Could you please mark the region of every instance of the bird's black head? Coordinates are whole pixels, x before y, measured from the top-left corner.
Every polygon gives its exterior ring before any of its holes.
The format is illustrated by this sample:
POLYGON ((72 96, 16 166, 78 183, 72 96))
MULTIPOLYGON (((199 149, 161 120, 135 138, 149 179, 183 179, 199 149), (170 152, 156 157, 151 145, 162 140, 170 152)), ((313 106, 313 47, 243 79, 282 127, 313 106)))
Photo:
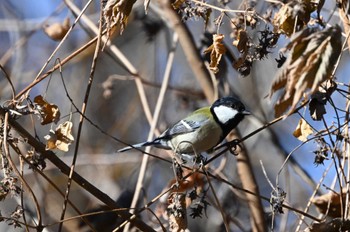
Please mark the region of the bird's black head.
POLYGON ((245 107, 242 102, 237 99, 233 97, 224 97, 215 101, 211 107, 211 112, 213 115, 215 120, 219 123, 223 130, 223 137, 227 137, 225 136, 233 129, 243 120, 245 115, 249 115, 250 113, 249 112, 245 110, 245 107))

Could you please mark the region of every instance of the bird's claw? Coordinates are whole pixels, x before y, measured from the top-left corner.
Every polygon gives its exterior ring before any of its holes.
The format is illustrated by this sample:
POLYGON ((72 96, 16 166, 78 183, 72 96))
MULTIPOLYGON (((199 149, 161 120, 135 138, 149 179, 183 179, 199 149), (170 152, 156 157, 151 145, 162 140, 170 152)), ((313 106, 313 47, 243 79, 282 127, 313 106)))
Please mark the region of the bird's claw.
POLYGON ((199 168, 202 168, 206 162, 207 160, 207 158, 200 154, 199 155, 195 155, 194 160, 193 158, 193 162, 196 164, 199 164, 199 168))
POLYGON ((236 151, 238 146, 241 150, 242 148, 242 147, 240 143, 240 140, 239 139, 235 139, 233 140, 228 143, 227 144, 228 150, 229 148, 230 153, 236 156, 239 154, 236 151))

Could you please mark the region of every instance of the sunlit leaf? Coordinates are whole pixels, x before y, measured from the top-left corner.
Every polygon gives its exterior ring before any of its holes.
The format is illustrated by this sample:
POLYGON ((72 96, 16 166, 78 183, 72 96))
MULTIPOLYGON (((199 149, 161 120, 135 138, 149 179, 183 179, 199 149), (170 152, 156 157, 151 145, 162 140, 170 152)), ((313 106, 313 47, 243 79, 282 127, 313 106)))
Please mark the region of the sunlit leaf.
POLYGON ((270 92, 270 96, 275 92, 283 88, 283 93, 275 106, 275 116, 277 117, 281 115, 290 108, 287 115, 291 114, 303 96, 307 97, 314 93, 323 81, 330 79, 335 64, 341 52, 341 29, 337 24, 336 26, 328 28, 322 31, 316 31, 313 29, 306 29, 296 34, 291 40, 291 41, 286 48, 291 50, 289 55, 281 70, 274 79, 270 92))
POLYGON ((52 39, 56 41, 58 41, 62 40, 68 31, 70 27, 70 22, 69 18, 67 18, 61 23, 55 23, 51 25, 48 25, 44 27, 44 32, 52 39))
POLYGON ((45 125, 53 122, 57 123, 60 118, 60 113, 59 109, 57 105, 48 103, 41 95, 39 95, 34 98, 34 102, 42 118, 41 123, 43 125, 45 125))
POLYGON ((308 0, 302 1, 294 0, 287 3, 283 5, 280 9, 275 15, 273 21, 274 25, 278 25, 277 26, 280 32, 289 36, 293 34, 294 30, 298 31, 304 27, 308 23, 310 19, 310 15, 316 8, 315 4, 308 0))
MULTIPOLYGON (((322 214, 324 214, 328 211, 327 217, 328 216, 333 217, 333 218, 342 216, 341 215, 341 208, 342 210, 341 203, 341 196, 339 193, 333 192, 329 192, 329 193, 316 197, 312 200, 312 202, 322 214)), ((344 189, 343 194, 343 202, 345 202, 346 195, 346 191, 344 189)))
POLYGON ((46 149, 49 150, 58 149, 67 153, 69 149, 69 145, 73 142, 74 142, 74 138, 72 134, 71 135, 72 126, 73 126, 72 122, 66 121, 58 126, 55 131, 51 130, 50 131, 49 135, 47 135, 44 137, 47 141, 46 145, 46 149))
POLYGON ((293 136, 300 140, 301 141, 305 142, 307 139, 307 137, 313 133, 313 131, 311 127, 304 119, 300 119, 298 125, 296 129, 293 133, 293 136))

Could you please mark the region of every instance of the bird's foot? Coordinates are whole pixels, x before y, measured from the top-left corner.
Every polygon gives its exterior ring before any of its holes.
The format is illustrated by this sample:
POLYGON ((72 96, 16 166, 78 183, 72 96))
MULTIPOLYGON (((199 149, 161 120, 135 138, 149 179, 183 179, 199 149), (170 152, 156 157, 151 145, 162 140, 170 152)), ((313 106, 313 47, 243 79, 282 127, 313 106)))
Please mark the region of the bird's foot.
POLYGON ((193 159, 194 164, 198 164, 199 165, 199 169, 201 169, 205 164, 207 160, 207 158, 201 154, 197 155, 199 154, 196 154, 193 159))
POLYGON ((238 146, 241 149, 242 148, 240 142, 242 142, 238 139, 235 139, 227 143, 226 144, 227 148, 229 149, 230 153, 236 156, 238 155, 237 150, 236 152, 238 146))

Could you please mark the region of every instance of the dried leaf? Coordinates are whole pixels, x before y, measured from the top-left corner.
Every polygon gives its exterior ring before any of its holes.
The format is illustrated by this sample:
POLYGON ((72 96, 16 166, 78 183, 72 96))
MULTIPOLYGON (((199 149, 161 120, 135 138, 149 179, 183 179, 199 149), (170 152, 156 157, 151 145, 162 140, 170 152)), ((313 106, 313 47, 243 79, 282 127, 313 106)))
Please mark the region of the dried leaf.
POLYGON ((291 40, 291 41, 286 48, 291 50, 291 51, 286 61, 282 67, 282 71, 276 76, 270 91, 270 97, 275 92, 284 88, 284 92, 278 101, 275 106, 275 116, 277 117, 281 115, 290 107, 290 109, 287 115, 291 114, 304 94, 307 97, 312 94, 317 90, 321 83, 330 78, 336 62, 341 52, 341 28, 337 25, 326 29, 325 30, 316 32, 312 29, 306 29, 296 34, 291 40))
POLYGON ((308 231, 311 232, 330 232, 349 231, 350 229, 350 220, 344 220, 344 218, 335 218, 331 220, 326 220, 319 223, 317 222, 313 223, 308 231))
POLYGON ((55 133, 55 131, 51 130, 50 129, 49 135, 47 135, 44 137, 47 141, 46 146, 46 150, 51 150, 56 149, 56 145, 57 137, 55 133))
POLYGON ((210 70, 211 70, 216 74, 219 70, 218 66, 223 54, 226 52, 226 48, 224 44, 222 42, 224 38, 224 35, 222 34, 214 34, 213 37, 213 44, 204 51, 204 53, 209 53, 210 51, 210 58, 211 60, 209 66, 210 70))
POLYGON ((242 29, 239 29, 238 34, 238 35, 237 39, 233 41, 233 46, 237 47, 237 48, 240 53, 244 53, 247 52, 248 48, 248 45, 249 39, 246 31, 242 29))
POLYGON ((49 26, 50 25, 46 25, 44 28, 44 32, 52 39, 56 41, 58 41, 62 40, 68 31, 70 27, 70 22, 69 18, 67 18, 61 23, 55 23, 49 26))
MULTIPOLYGON (((4 201, 6 198, 9 192, 7 191, 3 191, 3 189, 0 189, 0 201, 4 201)), ((0 186, 1 188, 3 187, 1 186, 0 186)), ((1 223, 1 219, 0 221, 1 223)))
POLYGON ((107 32, 107 36, 108 38, 112 35, 115 30, 116 27, 120 28, 120 33, 121 35, 124 30, 127 22, 128 17, 130 14, 133 6, 136 1, 137 0, 108 0, 106 4, 103 9, 103 16, 106 23, 107 32))
POLYGON ((315 4, 313 4, 311 0, 307 0, 303 1, 293 0, 283 5, 280 9, 275 15, 273 20, 273 24, 278 26, 279 32, 285 34, 290 37, 294 31, 294 27, 298 31, 304 27, 308 23, 310 19, 310 14, 316 9, 315 4))
POLYGON ((58 149, 67 153, 69 149, 69 145, 73 142, 74 142, 74 138, 71 133, 72 127, 73 126, 72 122, 66 121, 58 126, 55 131, 51 130, 50 131, 49 135, 47 135, 44 137, 47 141, 46 146, 46 150, 49 150, 58 149))
POLYGON ((313 133, 313 131, 311 127, 304 119, 300 119, 298 125, 296 129, 293 133, 293 136, 300 140, 301 141, 305 142, 307 139, 307 137, 313 133))
POLYGON ((314 94, 313 94, 311 98, 311 100, 309 104, 309 109, 311 118, 316 121, 320 121, 326 113, 325 105, 326 103, 324 100, 323 94, 318 92, 314 94))
POLYGON ((318 91, 311 95, 311 99, 309 104, 309 108, 310 114, 313 120, 319 121, 322 120, 323 115, 327 113, 326 112, 325 106, 328 100, 336 89, 337 88, 337 84, 333 81, 325 81, 324 86, 320 86, 318 91))
MULTIPOLYGON (((184 192, 188 191, 195 186, 199 188, 199 187, 201 188, 204 186, 205 182, 204 177, 202 174, 198 173, 194 173, 185 179, 178 181, 180 180, 174 179, 170 180, 168 184, 169 187, 177 183, 178 184, 179 184, 178 188, 175 190, 173 191, 180 192, 184 192)), ((189 173, 190 172, 186 171, 185 170, 184 175, 188 175, 189 173)))
MULTIPOLYGON (((340 6, 339 9, 339 15, 343 25, 345 34, 348 34, 350 31, 350 14, 349 16, 350 9, 349 0, 341 0, 343 1, 339 1, 340 6)), ((350 46, 350 36, 349 38, 348 36, 347 41, 348 46, 350 46)))
MULTIPOLYGON (((312 202, 322 214, 326 214, 331 217, 336 218, 341 216, 341 203, 340 199, 341 195, 338 193, 333 192, 329 192, 329 193, 316 197, 312 200, 312 202), (328 214, 327 212, 328 209, 328 214)), ((345 202, 346 194, 346 190, 343 190, 343 202, 345 202)))
POLYGON ((186 1, 184 0, 176 0, 172 3, 172 7, 176 10, 179 9, 181 5, 186 1))
POLYGON ((41 95, 39 95, 34 98, 34 103, 36 103, 36 106, 42 118, 41 123, 43 125, 45 125, 53 122, 57 124, 57 123, 60 118, 60 113, 59 109, 57 105, 48 103, 41 95))

